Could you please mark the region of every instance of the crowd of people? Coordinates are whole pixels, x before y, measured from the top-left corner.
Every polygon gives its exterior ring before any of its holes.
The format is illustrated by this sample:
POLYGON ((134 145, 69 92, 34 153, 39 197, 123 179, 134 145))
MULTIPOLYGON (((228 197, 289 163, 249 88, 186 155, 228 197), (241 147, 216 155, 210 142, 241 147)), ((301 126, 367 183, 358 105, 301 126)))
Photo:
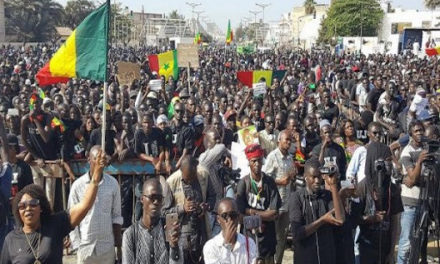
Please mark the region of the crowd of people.
MULTIPOLYGON (((199 48, 200 67, 189 71, 181 68, 178 79, 161 77, 149 68, 148 55, 160 53, 170 47, 114 47, 109 50, 109 76, 106 105, 102 103, 103 82, 71 79, 68 83, 40 87, 34 76, 56 50, 56 46, 42 44, 27 47, 3 46, 0 50, 0 135, 2 167, 0 171, 0 263, 62 263, 63 247, 76 252, 79 263, 282 263, 285 250, 292 245, 295 263, 372 263, 413 263, 415 247, 422 251, 415 258, 427 264, 426 247, 427 240, 416 243, 414 228, 422 208, 422 190, 427 184, 424 175, 427 161, 436 161, 435 151, 426 147, 426 142, 436 142, 439 136, 440 82, 439 64, 436 57, 419 58, 410 52, 397 55, 334 54, 323 50, 304 51, 281 47, 246 55, 214 45, 199 48), (102 172, 106 165, 134 159, 145 160, 154 166, 155 174, 124 177, 120 181, 102 172), (252 88, 244 86, 237 78, 237 71, 284 70, 284 77, 272 79, 264 95, 254 96, 252 88), (235 153, 231 153, 232 145, 240 142, 240 131, 251 126, 257 131, 254 141, 245 143, 244 151, 249 167, 249 174, 230 181, 235 153), (140 78, 129 85, 119 85, 116 75, 118 60, 140 64, 140 78), (57 165, 73 183, 69 190, 67 208, 62 208, 59 179, 48 177, 57 172, 57 165), (85 159, 90 163, 90 170, 83 175, 74 175, 69 163, 85 159), (159 91, 149 85, 151 79, 163 79, 159 91), (105 126, 105 146, 100 147, 103 122, 105 126), (106 121, 102 120, 102 112, 106 110, 106 121)), ((431 221, 437 223, 438 215, 431 213, 431 221)))

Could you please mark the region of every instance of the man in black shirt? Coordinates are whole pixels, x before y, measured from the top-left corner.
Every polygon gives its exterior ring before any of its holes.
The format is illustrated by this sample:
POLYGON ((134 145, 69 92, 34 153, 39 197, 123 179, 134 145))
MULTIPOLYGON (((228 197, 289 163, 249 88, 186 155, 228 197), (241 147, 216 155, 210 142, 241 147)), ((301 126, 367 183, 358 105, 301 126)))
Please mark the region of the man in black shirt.
POLYGON ((179 102, 175 104, 174 109, 174 117, 172 118, 170 127, 173 135, 173 148, 171 151, 170 155, 174 160, 176 169, 180 168, 181 162, 184 156, 192 154, 194 147, 194 136, 193 130, 188 124, 183 121, 183 117, 185 112, 185 108, 183 104, 179 102))
POLYGON ((149 161, 154 165, 157 172, 160 172, 161 168, 161 163, 160 159, 164 159, 164 151, 165 147, 164 142, 164 135, 160 129, 153 126, 153 121, 150 115, 144 114, 141 118, 141 129, 139 129, 135 132, 134 149, 136 154, 139 159, 149 161))
MULTIPOLYGON (((116 136, 116 132, 115 131, 111 129, 112 123, 112 119, 111 112, 107 110, 106 117, 106 121, 105 148, 105 153, 111 157, 112 157, 115 152, 115 144, 114 140, 116 136)), ((88 153, 93 146, 97 145, 101 145, 102 131, 101 126, 92 131, 88 144, 86 156, 88 155, 88 153)))
POLYGON ((321 106, 321 110, 323 111, 322 118, 328 120, 333 128, 337 127, 336 126, 339 115, 339 110, 336 104, 333 103, 331 99, 331 94, 330 90, 327 89, 323 91, 321 98, 321 102, 323 103, 321 106))
POLYGON ((343 148, 332 140, 332 127, 328 123, 321 126, 321 143, 315 146, 312 151, 312 156, 318 158, 322 166, 328 167, 336 165, 340 174, 340 179, 345 181, 346 161, 345 152, 343 148))
POLYGON ((321 264, 332 264, 336 263, 336 258, 334 234, 334 226, 341 226, 345 220, 345 214, 337 186, 338 177, 326 175, 325 181, 330 191, 322 189, 322 178, 320 170, 320 164, 317 159, 313 158, 307 161, 305 165, 304 174, 306 184, 306 188, 300 189, 293 193, 290 199, 289 208, 289 213, 293 240, 295 246, 294 263, 321 264))
POLYGON ((278 211, 281 206, 281 199, 274 179, 262 172, 262 160, 264 152, 260 145, 256 144, 251 144, 245 148, 245 153, 249 162, 251 174, 241 179, 238 184, 236 198, 240 213, 245 216, 258 215, 262 218, 262 233, 258 233, 259 258, 263 259, 265 263, 274 263, 274 257, 276 249, 276 239, 275 220, 278 216, 278 211))

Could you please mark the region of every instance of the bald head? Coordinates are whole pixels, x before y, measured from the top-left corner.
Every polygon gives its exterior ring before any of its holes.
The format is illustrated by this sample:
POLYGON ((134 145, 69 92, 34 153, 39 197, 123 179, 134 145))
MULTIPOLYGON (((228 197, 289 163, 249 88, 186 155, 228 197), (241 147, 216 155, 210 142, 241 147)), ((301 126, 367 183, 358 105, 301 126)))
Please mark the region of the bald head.
POLYGON ((89 152, 89 159, 90 159, 94 160, 97 156, 101 147, 100 145, 96 145, 92 147, 89 152))
POLYGON ((228 197, 221 199, 218 205, 217 212, 218 215, 220 215, 226 212, 232 212, 230 211, 238 212, 238 207, 236 202, 235 199, 228 197))

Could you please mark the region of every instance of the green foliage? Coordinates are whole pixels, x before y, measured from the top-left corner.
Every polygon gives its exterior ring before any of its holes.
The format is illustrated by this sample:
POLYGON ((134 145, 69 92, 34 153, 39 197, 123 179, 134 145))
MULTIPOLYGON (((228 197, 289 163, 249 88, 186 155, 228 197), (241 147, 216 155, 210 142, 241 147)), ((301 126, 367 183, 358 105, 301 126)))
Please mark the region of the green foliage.
POLYGON ((64 24, 72 29, 76 28, 84 19, 87 15, 91 13, 96 7, 94 3, 92 1, 88 0, 71 0, 66 3, 65 11, 64 24))
POLYGON ((173 19, 184 19, 184 16, 180 14, 179 14, 177 10, 173 10, 169 13, 168 18, 173 19))
POLYGON ((17 37, 16 41, 29 42, 27 41, 42 42, 51 40, 55 35, 55 27, 61 25, 64 18, 64 9, 60 4, 52 0, 6 0, 5 3, 6 30, 8 35, 14 35, 17 37))
POLYGON ((380 24, 384 15, 384 13, 380 6, 379 2, 376 0, 334 0, 328 11, 327 16, 321 24, 318 42, 330 43, 333 38, 337 36, 361 36, 376 36, 380 24))
POLYGON ((435 9, 435 8, 440 6, 440 0, 425 0, 424 3, 427 8, 432 10, 435 9))
POLYGON ((313 0, 305 0, 303 5, 305 8, 305 12, 308 16, 309 15, 315 12, 315 8, 316 2, 313 0))

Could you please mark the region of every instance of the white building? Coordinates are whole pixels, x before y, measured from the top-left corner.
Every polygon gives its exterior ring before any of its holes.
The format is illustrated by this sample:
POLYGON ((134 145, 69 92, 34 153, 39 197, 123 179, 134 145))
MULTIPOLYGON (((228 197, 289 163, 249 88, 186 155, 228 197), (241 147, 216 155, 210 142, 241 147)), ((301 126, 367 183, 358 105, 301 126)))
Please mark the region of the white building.
MULTIPOLYGON (((399 46, 402 40, 401 35, 405 28, 422 28, 426 29, 433 28, 440 28, 440 11, 436 10, 432 11, 404 10, 400 8, 396 8, 391 12, 387 12, 389 10, 383 10, 386 12, 384 16, 378 35, 378 40, 386 44, 386 50, 390 53, 396 54, 399 50, 399 46)), ((427 40, 430 33, 431 32, 427 31, 423 33, 422 47, 427 40)), ((440 35, 433 32, 432 36, 440 45, 440 35)))

